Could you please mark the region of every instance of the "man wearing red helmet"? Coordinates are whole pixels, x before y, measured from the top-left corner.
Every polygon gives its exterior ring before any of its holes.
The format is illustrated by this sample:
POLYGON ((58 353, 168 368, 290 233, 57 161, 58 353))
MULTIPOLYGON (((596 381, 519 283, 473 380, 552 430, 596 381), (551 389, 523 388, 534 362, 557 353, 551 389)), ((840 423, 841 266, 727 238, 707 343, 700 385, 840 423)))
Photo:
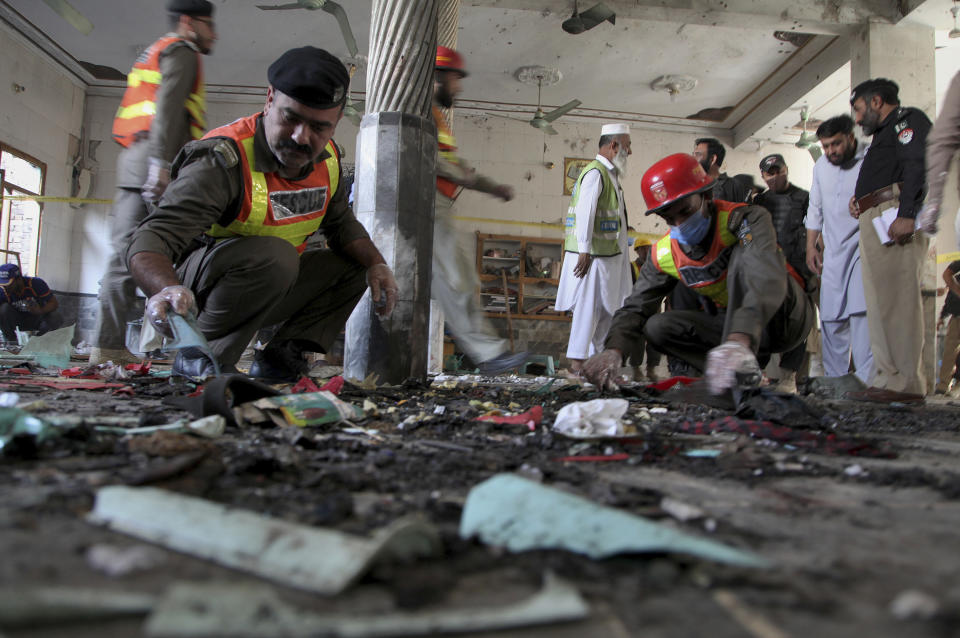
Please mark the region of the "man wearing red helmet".
POLYGON ((642 336, 661 352, 681 358, 704 372, 710 391, 717 395, 735 387, 759 383, 760 369, 756 356, 793 349, 807 336, 814 319, 814 308, 797 277, 789 274, 768 212, 761 207, 712 199, 713 182, 694 156, 680 153, 669 156, 654 164, 642 177, 641 187, 649 213, 663 217, 671 231, 657 242, 651 259, 646 262, 630 296, 614 317, 603 351, 584 363, 585 378, 598 385, 610 385, 617 374, 623 355, 642 336), (669 311, 656 314, 664 297, 680 282, 713 301, 719 310, 715 315, 699 311, 669 311))
POLYGON ((527 352, 511 353, 508 342, 497 334, 476 303, 475 291, 479 286, 475 266, 459 248, 457 234, 451 222, 453 204, 463 189, 480 191, 509 202, 514 196, 513 188, 479 174, 462 160, 457 153, 456 141, 440 109, 451 108, 460 90, 460 80, 467 75, 462 56, 455 50, 442 46, 437 47, 433 112, 438 132, 437 187, 435 211, 433 273, 431 292, 443 310, 445 321, 458 345, 478 367, 482 374, 496 374, 521 366, 528 356, 527 352))

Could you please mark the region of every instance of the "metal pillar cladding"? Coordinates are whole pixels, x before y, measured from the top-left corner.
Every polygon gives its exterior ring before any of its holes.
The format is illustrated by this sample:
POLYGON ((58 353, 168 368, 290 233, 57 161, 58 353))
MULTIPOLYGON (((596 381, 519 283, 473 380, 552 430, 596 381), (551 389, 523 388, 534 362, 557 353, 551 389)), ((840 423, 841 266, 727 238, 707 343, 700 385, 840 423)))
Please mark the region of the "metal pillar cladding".
POLYGON ((398 384, 410 378, 425 379, 427 370, 435 186, 436 128, 429 110, 432 99, 437 23, 437 0, 373 0, 369 64, 367 71, 367 113, 362 119, 357 140, 357 165, 354 209, 397 278, 399 290, 397 306, 389 318, 377 316, 368 290, 347 322, 344 373, 347 378, 363 379, 374 372, 382 383, 398 384))

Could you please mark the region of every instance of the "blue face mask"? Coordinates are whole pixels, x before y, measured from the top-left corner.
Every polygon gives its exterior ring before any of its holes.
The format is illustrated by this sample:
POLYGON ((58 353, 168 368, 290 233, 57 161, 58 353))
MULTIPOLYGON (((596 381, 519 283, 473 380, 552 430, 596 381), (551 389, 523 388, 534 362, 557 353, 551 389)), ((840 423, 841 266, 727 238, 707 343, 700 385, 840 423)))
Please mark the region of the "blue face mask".
POLYGON ((678 225, 670 227, 670 234, 672 238, 683 244, 690 245, 697 245, 703 240, 710 228, 710 218, 705 216, 699 211, 697 211, 682 223, 678 225))

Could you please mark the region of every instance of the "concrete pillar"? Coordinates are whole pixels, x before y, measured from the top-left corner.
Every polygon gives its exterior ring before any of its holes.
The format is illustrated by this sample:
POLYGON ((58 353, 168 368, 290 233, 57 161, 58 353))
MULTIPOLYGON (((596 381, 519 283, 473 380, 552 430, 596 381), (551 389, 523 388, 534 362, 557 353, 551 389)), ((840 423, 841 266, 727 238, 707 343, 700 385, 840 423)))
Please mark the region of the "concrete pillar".
POLYGON ((436 129, 430 113, 436 43, 437 0, 373 0, 369 63, 367 71, 367 114, 363 117, 358 136, 355 211, 396 276, 399 288, 399 301, 392 315, 385 320, 377 316, 368 291, 347 322, 345 350, 345 376, 362 379, 375 372, 381 383, 398 384, 409 378, 426 379, 427 364, 435 182, 436 129))
POLYGON ((879 22, 870 22, 851 38, 851 88, 870 78, 884 77, 895 81, 900 87, 900 99, 902 104, 920 108, 933 120, 935 116, 936 96, 935 51, 934 28, 907 24, 892 25, 879 22))
MULTIPOLYGON (((851 40, 851 88, 870 78, 883 77, 893 80, 900 86, 899 97, 902 105, 915 107, 924 111, 931 120, 935 120, 936 98, 935 48, 934 28, 906 24, 892 25, 880 22, 869 22, 851 40)), ((922 285, 924 333, 923 368, 927 378, 927 393, 932 395, 937 371, 936 360, 936 289, 939 285, 939 275, 935 260, 935 254, 931 254, 925 267, 922 285)))

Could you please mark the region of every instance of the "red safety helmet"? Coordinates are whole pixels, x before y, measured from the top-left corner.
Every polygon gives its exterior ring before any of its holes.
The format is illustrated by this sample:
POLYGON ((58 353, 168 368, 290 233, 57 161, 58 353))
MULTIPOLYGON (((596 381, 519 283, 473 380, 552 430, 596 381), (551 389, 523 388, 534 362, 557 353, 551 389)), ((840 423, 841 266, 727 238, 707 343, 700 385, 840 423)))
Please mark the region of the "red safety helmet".
POLYGON ((641 190, 648 209, 646 215, 657 213, 664 208, 684 197, 711 189, 715 180, 708 175, 694 156, 686 153, 678 153, 663 158, 650 167, 643 175, 641 181, 641 190))
POLYGON ((462 78, 468 75, 465 69, 465 64, 462 56, 456 50, 443 46, 438 46, 436 56, 435 69, 441 71, 453 71, 459 73, 462 78))

